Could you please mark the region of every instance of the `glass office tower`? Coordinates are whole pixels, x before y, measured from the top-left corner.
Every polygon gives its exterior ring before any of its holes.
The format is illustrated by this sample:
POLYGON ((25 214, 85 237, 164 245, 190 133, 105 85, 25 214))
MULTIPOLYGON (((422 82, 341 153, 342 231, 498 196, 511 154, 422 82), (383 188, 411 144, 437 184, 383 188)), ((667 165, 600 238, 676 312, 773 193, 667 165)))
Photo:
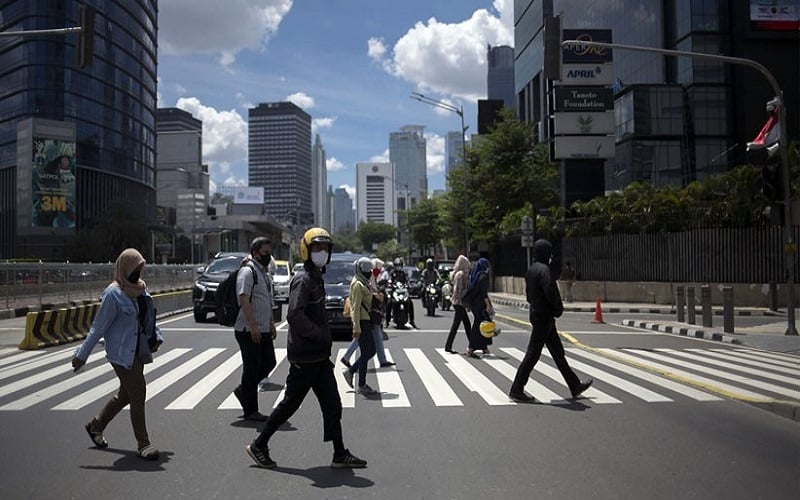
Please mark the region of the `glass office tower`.
POLYGON ((7 32, 73 27, 78 25, 80 4, 85 3, 95 8, 93 62, 83 70, 77 66, 75 50, 78 34, 0 36, 0 258, 22 257, 65 260, 65 245, 78 231, 104 219, 113 202, 130 203, 150 222, 155 216, 155 151, 157 0, 89 0, 85 1, 10 0, 0 2, 0 31, 7 32))

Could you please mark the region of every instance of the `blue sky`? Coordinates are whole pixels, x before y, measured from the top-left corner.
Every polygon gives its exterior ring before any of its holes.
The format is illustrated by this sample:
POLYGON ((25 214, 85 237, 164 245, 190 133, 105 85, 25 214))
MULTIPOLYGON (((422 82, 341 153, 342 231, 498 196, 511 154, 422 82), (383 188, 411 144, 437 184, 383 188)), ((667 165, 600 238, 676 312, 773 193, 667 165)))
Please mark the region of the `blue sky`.
POLYGON ((513 45, 513 0, 225 0, 168 0, 159 2, 159 107, 180 107, 203 121, 203 159, 209 166, 213 193, 220 184, 247 184, 247 110, 261 102, 292 101, 312 116, 314 133, 319 133, 327 154, 328 185, 347 188, 354 196, 356 162, 388 160, 389 134, 406 124, 426 125, 429 189, 444 189, 444 138, 449 130, 460 130, 460 118, 454 113, 438 109, 408 98, 413 91, 463 107, 470 134, 476 131, 476 101, 486 95, 486 45, 513 45))

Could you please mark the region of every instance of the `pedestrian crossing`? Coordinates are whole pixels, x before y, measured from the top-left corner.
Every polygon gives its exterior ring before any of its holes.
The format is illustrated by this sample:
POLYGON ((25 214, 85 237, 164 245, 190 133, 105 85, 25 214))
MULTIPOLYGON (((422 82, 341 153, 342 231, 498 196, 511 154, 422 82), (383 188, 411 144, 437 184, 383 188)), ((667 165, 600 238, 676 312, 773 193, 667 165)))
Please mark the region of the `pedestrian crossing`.
MULTIPOLYGON (((568 348, 567 361, 581 378, 594 377, 595 383, 580 399, 587 405, 662 404, 684 401, 707 403, 732 398, 753 402, 800 401, 800 357, 748 349, 702 349, 568 348)), ((446 408, 484 406, 493 407, 516 406, 506 395, 525 352, 513 347, 501 348, 479 360, 449 353, 439 348, 406 347, 386 351, 387 359, 396 362, 397 366, 381 368, 376 357, 371 362, 368 383, 380 391, 379 397, 363 398, 348 386, 340 369, 334 371, 344 409, 370 405, 390 409, 423 405, 446 408)), ((90 356, 83 370, 73 374, 69 361, 73 353, 72 347, 45 351, 0 351, 0 412, 21 411, 40 406, 55 411, 75 411, 99 404, 118 388, 118 380, 101 350, 90 356)), ((168 348, 157 354, 154 363, 144 366, 148 382, 147 400, 169 412, 208 409, 242 411, 231 391, 241 375, 241 356, 236 348, 168 348)), ((544 351, 526 386, 526 392, 543 404, 570 404, 569 391, 548 352, 544 351)), ((285 348, 276 348, 277 366, 270 375, 271 382, 282 385, 288 370, 285 348)), ((282 390, 262 392, 259 397, 263 407, 276 407, 285 394, 282 390)), ((343 348, 335 352, 337 361, 345 354, 343 348)))

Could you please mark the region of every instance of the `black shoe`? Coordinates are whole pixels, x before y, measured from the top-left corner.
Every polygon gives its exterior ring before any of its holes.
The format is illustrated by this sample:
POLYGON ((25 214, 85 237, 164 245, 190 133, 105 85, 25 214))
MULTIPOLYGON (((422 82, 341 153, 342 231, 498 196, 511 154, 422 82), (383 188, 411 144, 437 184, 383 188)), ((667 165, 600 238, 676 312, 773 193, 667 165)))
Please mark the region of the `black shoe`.
POLYGON ((415 329, 419 329, 416 324, 413 321, 408 324, 412 325, 410 326, 415 329))
POLYGON ((393 362, 388 361, 380 363, 380 367, 388 367, 397 365, 393 362))
POLYGON ((364 468, 368 465, 366 461, 351 454, 349 450, 345 450, 341 455, 334 454, 333 459, 331 464, 331 468, 364 468))
POLYGON ((348 359, 344 358, 342 358, 341 357, 340 362, 348 368, 352 367, 351 366, 351 364, 348 359))
POLYGON ((523 392, 518 393, 513 391, 509 393, 509 398, 514 401, 520 403, 535 403, 536 401, 534 397, 528 395, 523 392))
POLYGON ((575 389, 571 391, 572 399, 576 399, 592 385, 594 379, 589 379, 580 383, 575 389))
POLYGON ((255 411, 250 413, 244 416, 244 420, 262 422, 267 420, 267 416, 262 414, 258 411, 257 410, 255 411))
POLYGON ((251 443, 250 445, 246 446, 246 452, 257 465, 262 468, 274 468, 278 465, 275 461, 270 458, 268 448, 264 449, 261 449, 256 446, 255 443, 251 443))
POLYGON ((447 349, 446 347, 445 352, 452 354, 459 354, 458 351, 448 348, 447 349))

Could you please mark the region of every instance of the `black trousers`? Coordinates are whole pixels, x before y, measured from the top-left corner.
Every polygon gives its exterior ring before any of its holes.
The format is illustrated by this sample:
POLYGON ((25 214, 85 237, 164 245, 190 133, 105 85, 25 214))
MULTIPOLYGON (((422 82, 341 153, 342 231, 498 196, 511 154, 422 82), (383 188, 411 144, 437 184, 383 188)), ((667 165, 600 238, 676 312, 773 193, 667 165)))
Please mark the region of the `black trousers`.
POLYGON ((333 372, 334 364, 327 359, 318 362, 310 363, 291 363, 286 382, 284 398, 269 416, 262 431, 254 442, 258 448, 266 448, 269 440, 279 427, 289 419, 301 405, 309 390, 313 390, 322 410, 324 432, 323 441, 341 442, 342 438, 341 420, 342 408, 336 381, 333 372))
POLYGON ((452 350, 453 343, 459 327, 459 323, 463 324, 468 341, 469 341, 469 337, 471 328, 470 321, 465 306, 453 304, 454 314, 453 320, 450 329, 445 345, 445 350, 452 350))
POLYGON ((239 345, 243 363, 241 379, 239 388, 243 404, 244 416, 258 410, 257 388, 260 380, 266 377, 276 366, 276 359, 273 340, 270 332, 262 333, 261 342, 257 344, 252 341, 249 331, 235 331, 235 337, 239 345))
POLYGON ((555 326, 555 318, 547 316, 536 316, 532 322, 532 331, 526 353, 518 369, 510 391, 517 394, 522 392, 533 369, 541 355, 542 349, 546 345, 557 367, 570 390, 575 390, 581 382, 569 366, 566 359, 564 348, 555 326))

